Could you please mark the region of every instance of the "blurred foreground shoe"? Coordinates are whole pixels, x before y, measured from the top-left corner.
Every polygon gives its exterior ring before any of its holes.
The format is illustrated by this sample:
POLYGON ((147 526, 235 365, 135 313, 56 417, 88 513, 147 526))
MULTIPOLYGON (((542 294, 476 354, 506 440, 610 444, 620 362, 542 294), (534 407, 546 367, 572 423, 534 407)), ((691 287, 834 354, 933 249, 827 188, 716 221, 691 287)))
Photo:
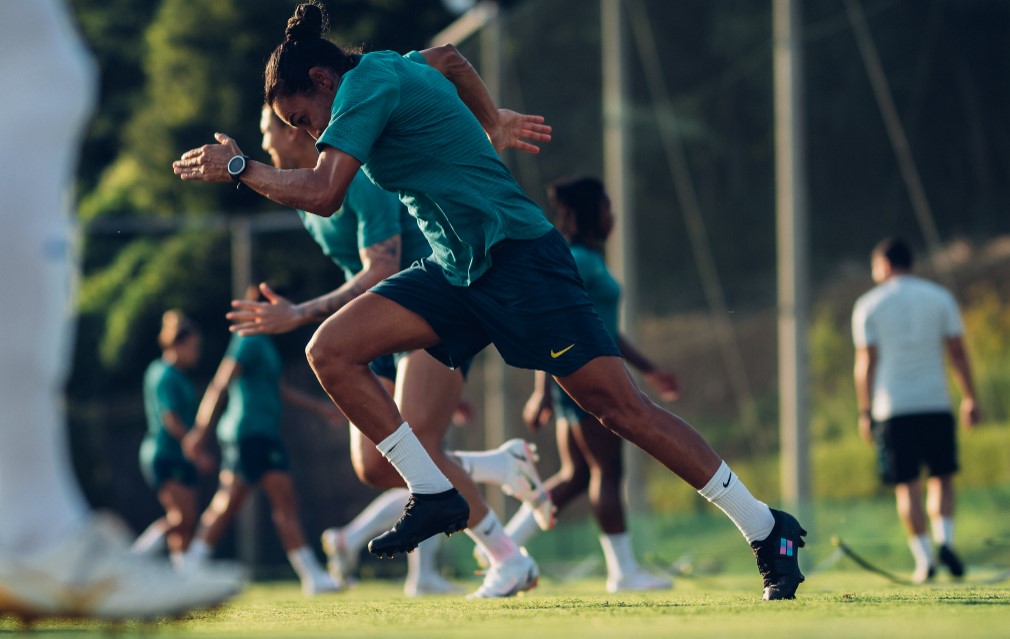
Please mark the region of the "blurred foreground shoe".
POLYGON ((949 571, 951 575, 956 578, 960 578, 964 576, 965 572, 965 566, 960 558, 949 545, 943 544, 938 548, 938 559, 949 571))
POLYGON ((449 536, 466 528, 470 512, 469 506, 464 498, 454 488, 437 494, 411 494, 402 516, 392 529, 371 540, 368 545, 369 552, 379 557, 392 557, 401 553, 413 551, 419 543, 441 532, 449 536))
POLYGON ((327 557, 327 571, 336 582, 345 586, 354 585, 354 574, 357 568, 359 559, 359 553, 348 548, 342 529, 338 528, 328 528, 322 533, 321 538, 322 547, 327 557))
POLYGON ((673 587, 673 581, 668 577, 662 577, 653 575, 639 568, 635 571, 627 575, 623 575, 619 578, 608 578, 606 586, 607 592, 612 593, 635 591, 666 590, 673 587))
POLYGON ((455 595, 462 594, 463 588, 452 583, 440 575, 435 574, 433 575, 427 575, 422 578, 417 580, 409 579, 404 583, 404 594, 409 597, 414 597, 430 595, 455 595))
POLYGON ((233 568, 215 570, 212 564, 177 573, 166 560, 146 557, 130 553, 130 536, 123 525, 111 517, 95 516, 72 535, 54 546, 37 551, 12 555, 0 554, 0 614, 10 614, 28 621, 41 618, 83 618, 107 621, 144 620, 178 616, 188 611, 214 606, 236 595, 244 586, 245 572, 233 568))
POLYGON ((771 508, 775 523, 771 532, 766 539, 750 543, 763 579, 764 589, 763 600, 793 599, 798 587, 805 579, 798 566, 798 552, 806 544, 802 538, 807 532, 792 515, 771 508))
POLYGON ((483 584, 475 591, 467 595, 467 599, 512 597, 520 592, 530 590, 537 585, 539 578, 539 569, 534 560, 528 556, 525 548, 521 548, 519 554, 504 562, 491 566, 487 572, 483 584))
POLYGON ((504 493, 521 501, 531 509, 538 526, 545 531, 553 528, 555 524, 555 508, 549 493, 545 488, 535 464, 539 460, 535 445, 522 439, 517 438, 506 442, 498 448, 507 454, 511 462, 508 476, 504 480, 501 487, 504 493))

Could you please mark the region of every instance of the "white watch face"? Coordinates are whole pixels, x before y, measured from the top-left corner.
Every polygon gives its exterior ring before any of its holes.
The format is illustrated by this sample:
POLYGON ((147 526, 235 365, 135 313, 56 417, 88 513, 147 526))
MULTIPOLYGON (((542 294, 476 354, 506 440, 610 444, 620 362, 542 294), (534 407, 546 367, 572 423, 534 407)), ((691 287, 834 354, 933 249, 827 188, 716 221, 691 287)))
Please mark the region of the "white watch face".
POLYGON ((230 175, 236 177, 242 173, 246 166, 246 159, 242 156, 235 156, 230 159, 227 165, 227 169, 230 175))

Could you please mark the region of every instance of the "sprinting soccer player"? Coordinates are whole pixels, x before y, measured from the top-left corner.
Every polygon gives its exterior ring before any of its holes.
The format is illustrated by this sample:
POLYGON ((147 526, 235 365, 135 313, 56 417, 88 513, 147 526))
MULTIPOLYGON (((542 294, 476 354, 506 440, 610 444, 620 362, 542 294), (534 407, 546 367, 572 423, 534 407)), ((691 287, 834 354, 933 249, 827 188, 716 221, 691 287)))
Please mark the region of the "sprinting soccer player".
POLYGON ((956 578, 964 575, 965 567, 953 548, 954 475, 958 469, 956 454, 956 433, 944 367, 944 349, 948 353, 962 394, 959 418, 964 429, 972 428, 979 420, 968 354, 962 342, 963 328, 957 304, 948 290, 936 284, 912 275, 913 255, 908 245, 902 240, 887 237, 874 248, 871 255, 872 276, 877 286, 856 300, 852 316, 852 331, 856 349, 854 373, 859 413, 859 433, 870 444, 876 443, 880 476, 884 483, 894 486, 897 508, 916 565, 911 579, 918 584, 930 580, 935 574, 931 540, 927 533, 920 476, 923 465, 928 469, 928 513, 938 550, 938 559, 956 578))
POLYGON ((658 406, 639 390, 624 366, 617 347, 586 294, 566 242, 522 191, 495 150, 546 138, 537 121, 496 110, 481 80, 466 60, 451 46, 403 56, 389 51, 351 55, 323 37, 325 22, 320 5, 300 4, 265 69, 265 100, 284 121, 316 137, 320 155, 315 168, 285 171, 245 159, 236 141, 219 133, 217 143, 190 150, 172 165, 181 179, 241 183, 279 203, 327 216, 339 208, 360 166, 380 187, 398 192, 433 248, 433 255, 365 292, 323 323, 307 347, 307 356, 320 382, 343 412, 378 448, 403 477, 412 495, 400 523, 368 544, 373 554, 388 555, 410 550, 425 538, 462 527, 469 512, 465 501, 429 457, 389 395, 368 368, 368 362, 384 354, 422 348, 447 365, 456 367, 492 342, 509 365, 548 372, 577 403, 615 433, 643 448, 720 507, 741 530, 757 557, 767 599, 791 598, 803 578, 797 561, 805 532, 795 518, 757 501, 692 426, 658 406))
POLYGON ((183 372, 199 363, 201 342, 197 327, 179 311, 171 310, 164 314, 158 340, 163 355, 148 366, 144 376, 143 389, 147 431, 139 452, 141 470, 165 511, 165 515, 151 524, 134 545, 134 552, 143 553, 157 549, 157 540, 163 537, 167 542, 170 557, 177 568, 182 568, 184 555, 191 542, 197 521, 197 462, 202 471, 210 471, 211 461, 205 454, 190 461, 183 453, 181 442, 193 426, 197 411, 197 401, 194 387, 183 372))
MULTIPOLYGON (((262 487, 270 503, 273 521, 290 563, 300 580, 303 593, 309 596, 340 590, 341 585, 326 572, 306 542, 298 511, 298 502, 287 454, 279 435, 282 402, 314 413, 327 422, 335 424, 342 422, 342 416, 332 403, 316 399, 283 382, 280 355, 268 336, 234 336, 199 406, 194 427, 183 440, 183 450, 190 459, 200 459, 206 456, 206 445, 216 429, 222 453, 222 466, 219 476, 219 487, 211 503, 201 516, 199 528, 185 556, 185 566, 203 563, 211 556, 213 549, 256 487, 262 487), (217 416, 227 395, 227 406, 218 421, 217 416)), ((260 292, 252 285, 246 295, 247 300, 257 300, 260 292)))
MULTIPOLYGON (((250 335, 286 332, 305 324, 321 322, 376 283, 430 254, 430 247, 395 195, 376 187, 360 170, 350 185, 341 209, 329 219, 298 212, 307 230, 325 253, 344 271, 346 282, 337 290, 297 305, 273 292, 266 284, 261 284, 267 302, 234 302, 236 309, 228 316, 237 332, 250 335)), ((422 350, 377 358, 369 365, 415 427, 428 452, 462 490, 471 506, 469 534, 480 548, 495 553, 495 564, 502 567, 487 576, 478 596, 500 596, 512 593, 515 579, 535 573, 535 565, 508 538, 494 513, 487 508, 473 480, 460 465, 456 455, 445 452, 442 443, 461 395, 466 365, 451 371, 422 350)), ((345 581, 354 570, 358 553, 368 539, 394 524, 406 503, 400 491, 379 498, 376 508, 370 508, 347 527, 328 529, 322 536, 332 572, 345 581)), ((534 465, 533 454, 525 442, 516 439, 506 445, 507 450, 495 453, 506 460, 497 474, 491 473, 502 487, 548 518, 553 510, 534 465), (517 481, 529 476, 530 482, 517 481)), ((261 116, 262 145, 276 166, 283 169, 313 168, 319 157, 312 140, 304 131, 287 126, 266 106, 261 116)), ((361 481, 378 487, 397 489, 404 481, 357 428, 351 428, 352 463, 361 481)), ((409 595, 451 593, 456 589, 436 571, 437 541, 431 541, 409 557, 405 593, 409 595)))
MULTIPOLYGON (((545 482, 558 511, 586 492, 601 533, 599 537, 607 568, 607 592, 666 589, 673 585, 669 578, 652 575, 641 568, 636 560, 627 528, 621 495, 622 471, 622 440, 594 417, 584 411, 563 391, 555 389, 552 378, 538 370, 536 387, 524 410, 524 419, 530 428, 537 429, 555 417, 561 470, 545 482)), ((601 181, 590 176, 556 182, 549 188, 549 198, 556 215, 554 223, 568 243, 578 271, 591 301, 627 362, 641 373, 665 401, 676 399, 680 383, 673 374, 658 367, 618 332, 620 286, 607 268, 604 258, 605 242, 613 228, 614 218, 610 200, 601 181)), ((506 526, 506 531, 521 545, 539 531, 531 511, 523 507, 506 526)))
POLYGON ((26 619, 45 617, 77 617, 106 620, 145 619, 176 615, 223 601, 242 589, 239 577, 208 573, 176 574, 166 562, 130 554, 125 526, 90 512, 75 480, 67 446, 61 394, 67 373, 72 332, 70 293, 74 264, 70 248, 69 191, 83 127, 94 100, 94 70, 62 3, 55 0, 6 0, 0 3, 0 75, 9 83, 0 107, 0 238, 0 292, 7 301, 0 340, 0 492, 0 616, 13 615, 26 619))

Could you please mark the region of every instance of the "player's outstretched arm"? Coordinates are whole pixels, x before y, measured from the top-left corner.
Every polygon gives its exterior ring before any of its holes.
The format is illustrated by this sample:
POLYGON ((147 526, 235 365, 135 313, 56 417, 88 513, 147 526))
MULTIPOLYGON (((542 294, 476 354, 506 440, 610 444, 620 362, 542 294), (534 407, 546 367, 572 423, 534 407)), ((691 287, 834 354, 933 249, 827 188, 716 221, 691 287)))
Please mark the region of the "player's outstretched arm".
MULTIPOLYGON (((339 209, 349 185, 361 165, 354 157, 327 146, 320 154, 315 168, 284 170, 248 159, 246 168, 238 178, 241 183, 279 204, 327 217, 339 209)), ((218 143, 205 145, 188 151, 178 160, 173 163, 173 172, 185 181, 196 181, 229 183, 234 180, 227 167, 230 160, 236 156, 244 155, 236 142, 226 134, 218 133, 214 135, 218 143)))
POLYGON ((234 310, 225 315, 231 323, 230 330, 242 335, 285 333, 307 324, 322 322, 348 303, 376 284, 400 270, 401 238, 399 234, 364 248, 358 253, 363 266, 361 271, 334 291, 300 304, 295 304, 273 292, 265 283, 260 284, 260 289, 267 301, 233 300, 232 305, 234 310))
POLYGON ((479 75, 466 58, 451 43, 420 52, 431 66, 439 71, 456 86, 458 95, 481 124, 498 153, 509 147, 532 154, 540 153, 539 144, 551 141, 551 126, 544 124, 543 116, 522 114, 506 109, 498 109, 479 75))

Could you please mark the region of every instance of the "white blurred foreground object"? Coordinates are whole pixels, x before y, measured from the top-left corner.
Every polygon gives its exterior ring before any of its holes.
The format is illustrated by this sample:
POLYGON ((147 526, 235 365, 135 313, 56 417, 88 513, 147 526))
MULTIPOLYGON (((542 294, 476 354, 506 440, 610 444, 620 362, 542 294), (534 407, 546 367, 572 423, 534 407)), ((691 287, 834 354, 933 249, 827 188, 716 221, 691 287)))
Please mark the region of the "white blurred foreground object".
POLYGON ((0 102, 0 283, 0 296, 8 301, 0 341, 0 471, 0 612, 25 617, 81 617, 118 620, 178 615, 191 608, 212 606, 236 593, 241 588, 242 576, 228 571, 176 575, 165 562, 131 555, 123 533, 103 518, 92 518, 73 475, 61 406, 72 333, 70 293, 74 274, 67 203, 85 121, 94 100, 94 69, 61 3, 54 0, 5 0, 0 3, 0 74, 12 87, 0 102))

